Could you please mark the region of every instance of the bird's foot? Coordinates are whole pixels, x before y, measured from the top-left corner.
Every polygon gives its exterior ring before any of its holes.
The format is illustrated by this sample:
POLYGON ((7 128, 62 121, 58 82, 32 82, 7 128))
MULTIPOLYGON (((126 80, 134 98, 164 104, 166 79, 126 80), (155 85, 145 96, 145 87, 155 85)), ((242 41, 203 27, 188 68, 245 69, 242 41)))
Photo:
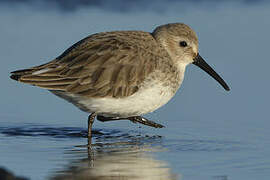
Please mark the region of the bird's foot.
POLYGON ((143 117, 139 116, 134 116, 132 117, 131 117, 126 118, 134 123, 138 123, 148 126, 156 128, 161 128, 166 127, 162 125, 154 122, 155 121, 151 121, 143 117))
POLYGON ((113 117, 106 117, 98 115, 97 118, 97 120, 104 122, 110 121, 123 120, 129 120, 134 123, 138 123, 148 126, 156 128, 161 128, 166 127, 162 125, 149 120, 143 117, 139 116, 134 116, 125 118, 113 117))

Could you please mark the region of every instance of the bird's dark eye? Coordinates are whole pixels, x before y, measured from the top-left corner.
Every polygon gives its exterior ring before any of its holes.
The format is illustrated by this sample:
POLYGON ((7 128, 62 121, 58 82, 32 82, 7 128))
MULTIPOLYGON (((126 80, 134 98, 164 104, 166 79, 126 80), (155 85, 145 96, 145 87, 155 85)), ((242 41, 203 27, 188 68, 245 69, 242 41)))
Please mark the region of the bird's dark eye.
POLYGON ((187 42, 185 41, 180 41, 179 45, 182 47, 186 47, 187 46, 187 42))

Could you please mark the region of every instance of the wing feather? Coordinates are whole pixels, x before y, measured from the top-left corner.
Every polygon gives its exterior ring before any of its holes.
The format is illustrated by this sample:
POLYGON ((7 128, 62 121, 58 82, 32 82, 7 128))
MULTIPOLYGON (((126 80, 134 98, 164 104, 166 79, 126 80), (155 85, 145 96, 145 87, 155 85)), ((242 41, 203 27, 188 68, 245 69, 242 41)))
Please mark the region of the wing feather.
POLYGON ((133 39, 129 39, 129 34, 127 33, 123 35, 119 32, 111 32, 110 35, 102 33, 93 35, 75 44, 56 59, 46 64, 21 71, 15 71, 13 75, 19 75, 18 81, 27 83, 51 90, 58 90, 90 97, 106 97, 106 96, 119 98, 129 96, 137 92, 142 82, 156 67, 156 58, 154 58, 149 49, 157 48, 152 36, 149 34, 142 32, 146 39, 152 42, 148 45, 152 47, 140 48, 140 41, 131 43, 133 39), (41 70, 47 68, 44 72, 41 70))

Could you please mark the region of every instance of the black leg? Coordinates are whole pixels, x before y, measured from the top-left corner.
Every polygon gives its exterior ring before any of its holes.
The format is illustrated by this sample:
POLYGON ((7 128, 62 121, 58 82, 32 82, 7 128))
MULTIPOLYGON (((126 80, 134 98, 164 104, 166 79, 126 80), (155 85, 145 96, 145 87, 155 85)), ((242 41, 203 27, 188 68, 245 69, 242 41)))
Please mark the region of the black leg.
POLYGON ((91 140, 88 139, 88 148, 87 146, 88 150, 88 167, 91 167, 92 169, 94 162, 94 152, 92 148, 91 140))
POLYGON ((136 116, 124 118, 112 117, 108 117, 100 116, 101 115, 97 116, 97 120, 104 122, 110 121, 123 120, 129 120, 133 122, 134 123, 138 123, 153 127, 158 128, 163 128, 164 126, 160 124, 156 123, 145 118, 140 116, 136 116))
POLYGON ((102 122, 112 121, 123 120, 128 120, 126 118, 112 117, 107 117, 99 115, 97 115, 97 120, 101 121, 102 122))
POLYGON ((88 144, 91 145, 92 131, 92 126, 94 122, 94 120, 97 115, 95 112, 91 114, 90 114, 88 118, 88 144))

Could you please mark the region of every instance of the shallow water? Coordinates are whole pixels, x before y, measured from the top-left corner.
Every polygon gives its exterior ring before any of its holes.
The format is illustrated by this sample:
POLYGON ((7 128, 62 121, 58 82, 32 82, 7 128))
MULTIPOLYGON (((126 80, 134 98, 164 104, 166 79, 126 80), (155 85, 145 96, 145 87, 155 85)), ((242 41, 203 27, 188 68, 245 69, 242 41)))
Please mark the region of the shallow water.
POLYGON ((183 122, 183 130, 177 132, 177 136, 169 134, 177 131, 168 129, 161 132, 154 130, 143 130, 136 125, 132 129, 136 130, 112 129, 107 128, 101 129, 94 129, 93 145, 91 151, 87 147, 86 129, 78 127, 57 127, 45 125, 30 124, 26 124, 22 126, 16 126, 6 123, 0 129, 1 148, 0 153, 2 156, 0 164, 19 175, 23 175, 32 179, 59 179, 82 178, 90 177, 95 179, 119 179, 120 177, 124 179, 182 179, 222 179, 249 179, 253 178, 268 179, 270 159, 266 156, 269 152, 269 146, 248 140, 243 140, 221 136, 220 134, 216 137, 209 134, 188 132, 183 122), (166 134, 162 136, 159 134, 166 134))
POLYGON ((18 176, 22 176, 33 180, 46 179, 69 179, 73 178, 110 179, 160 179, 209 180, 270 179, 270 156, 269 109, 270 105, 269 60, 270 4, 266 1, 234 1, 214 3, 209 0, 184 2, 168 1, 165 5, 161 2, 141 8, 142 1, 134 8, 101 3, 96 6, 70 9, 52 8, 53 4, 11 4, 7 1, 0 1, 0 50, 0 80, 1 84, 0 103, 0 166, 18 176), (170 22, 184 22, 192 26, 198 34, 200 42, 200 53, 228 83, 232 90, 226 93, 218 84, 202 71, 193 66, 188 67, 183 85, 172 100, 165 106, 145 117, 167 126, 162 129, 154 129, 125 121, 103 123, 94 122, 94 136, 92 149, 88 149, 86 135, 87 115, 64 101, 43 90, 15 82, 9 79, 9 72, 14 70, 44 63, 57 56, 78 40, 92 33, 103 31, 133 29, 151 31, 155 26, 170 22))

